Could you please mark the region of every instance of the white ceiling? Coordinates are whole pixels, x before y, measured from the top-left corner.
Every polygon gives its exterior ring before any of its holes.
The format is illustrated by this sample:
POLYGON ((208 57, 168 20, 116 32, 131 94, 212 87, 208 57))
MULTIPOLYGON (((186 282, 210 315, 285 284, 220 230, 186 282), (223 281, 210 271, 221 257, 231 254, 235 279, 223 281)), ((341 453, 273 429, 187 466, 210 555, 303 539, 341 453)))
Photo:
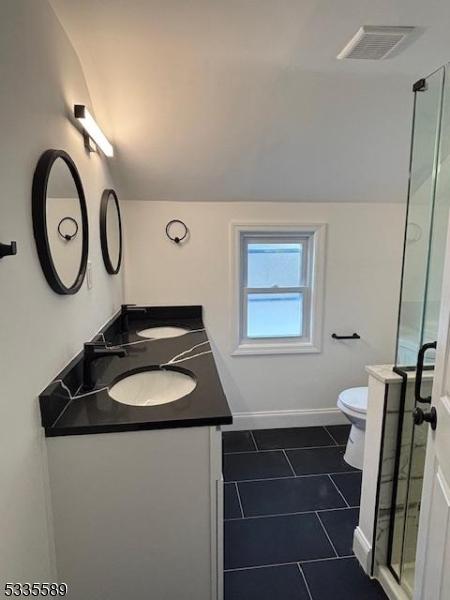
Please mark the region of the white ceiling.
POLYGON ((411 83, 450 59, 450 2, 444 0, 225 0, 50 0, 80 57, 88 81, 96 115, 115 145, 116 155, 111 164, 122 199, 169 200, 380 201, 405 201, 412 102, 411 83), (384 61, 337 61, 335 57, 361 25, 415 25, 419 34, 399 55, 384 61))

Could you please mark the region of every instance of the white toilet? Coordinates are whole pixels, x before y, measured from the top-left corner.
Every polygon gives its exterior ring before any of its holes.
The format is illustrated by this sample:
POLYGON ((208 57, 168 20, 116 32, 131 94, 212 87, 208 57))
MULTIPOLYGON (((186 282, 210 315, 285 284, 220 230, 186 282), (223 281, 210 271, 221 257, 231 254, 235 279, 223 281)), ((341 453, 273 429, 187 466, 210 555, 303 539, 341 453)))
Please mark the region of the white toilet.
POLYGON ((368 387, 357 387, 344 390, 339 394, 337 402, 338 407, 348 419, 352 425, 348 440, 344 458, 347 463, 353 467, 362 470, 363 466, 367 407, 368 387))

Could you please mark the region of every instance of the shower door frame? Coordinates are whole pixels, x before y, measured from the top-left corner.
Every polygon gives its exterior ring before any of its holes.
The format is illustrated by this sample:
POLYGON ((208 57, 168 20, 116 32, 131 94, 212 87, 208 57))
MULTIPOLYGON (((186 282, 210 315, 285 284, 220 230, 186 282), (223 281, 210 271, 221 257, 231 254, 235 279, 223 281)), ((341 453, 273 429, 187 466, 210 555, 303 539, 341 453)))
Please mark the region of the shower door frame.
MULTIPOLYGON (((417 364, 398 365, 402 314, 402 307, 407 249, 407 229, 410 215, 413 169, 414 147, 417 119, 417 94, 427 91, 427 80, 441 71, 440 91, 436 115, 436 129, 434 143, 434 152, 431 173, 432 179, 430 193, 430 213, 428 231, 426 266, 424 270, 423 293, 419 327, 420 331, 419 351, 423 344, 424 338, 424 328, 426 313, 428 287, 430 272, 430 261, 433 235, 433 231, 440 150, 441 131, 446 69, 445 64, 426 77, 419 80, 414 84, 412 89, 414 96, 409 164, 408 197, 405 220, 405 224, 399 305, 397 327, 397 336, 395 353, 396 365, 392 370, 402 378, 402 386, 395 458, 394 465, 394 483, 392 497, 388 543, 387 566, 390 572, 399 585, 402 586, 402 582, 407 524, 407 518, 411 480, 411 470, 413 458, 415 431, 413 427, 410 444, 406 492, 399 567, 398 574, 393 566, 392 556, 398 495, 398 487, 402 446, 403 427, 405 416, 405 409, 408 380, 408 373, 416 370, 417 364)), ((424 370, 434 370, 434 365, 425 365, 424 370)))

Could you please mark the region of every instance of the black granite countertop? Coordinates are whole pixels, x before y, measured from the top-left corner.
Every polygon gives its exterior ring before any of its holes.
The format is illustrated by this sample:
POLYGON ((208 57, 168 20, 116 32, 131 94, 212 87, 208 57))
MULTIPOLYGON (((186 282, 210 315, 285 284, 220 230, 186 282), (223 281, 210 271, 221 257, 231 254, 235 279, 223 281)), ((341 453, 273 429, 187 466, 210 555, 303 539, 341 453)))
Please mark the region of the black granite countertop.
POLYGON ((107 346, 122 347, 128 352, 126 357, 106 357, 97 359, 93 364, 96 385, 92 394, 82 390, 82 353, 74 359, 40 395, 42 424, 48 437, 56 436, 181 427, 220 425, 232 423, 232 416, 223 390, 202 318, 202 308, 198 306, 180 307, 145 307, 145 314, 129 312, 124 307, 99 333, 93 341, 103 340, 107 346), (122 404, 112 399, 108 394, 108 388, 126 375, 150 367, 165 365, 182 353, 172 367, 182 369, 196 379, 196 388, 185 397, 170 403, 156 406, 135 406, 122 404), (155 326, 177 326, 187 328, 190 332, 178 337, 148 340, 139 336, 138 331, 155 326))

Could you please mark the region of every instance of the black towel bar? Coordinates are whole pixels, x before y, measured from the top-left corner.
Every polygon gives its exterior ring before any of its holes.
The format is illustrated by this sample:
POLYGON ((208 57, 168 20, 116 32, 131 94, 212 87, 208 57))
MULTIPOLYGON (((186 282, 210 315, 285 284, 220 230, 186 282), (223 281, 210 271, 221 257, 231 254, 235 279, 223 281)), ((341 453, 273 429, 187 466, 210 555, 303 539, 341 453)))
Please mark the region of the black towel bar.
POLYGON ((341 336, 335 333, 332 333, 331 337, 334 339, 340 340, 355 339, 360 339, 361 336, 359 334, 355 333, 349 336, 341 336))

